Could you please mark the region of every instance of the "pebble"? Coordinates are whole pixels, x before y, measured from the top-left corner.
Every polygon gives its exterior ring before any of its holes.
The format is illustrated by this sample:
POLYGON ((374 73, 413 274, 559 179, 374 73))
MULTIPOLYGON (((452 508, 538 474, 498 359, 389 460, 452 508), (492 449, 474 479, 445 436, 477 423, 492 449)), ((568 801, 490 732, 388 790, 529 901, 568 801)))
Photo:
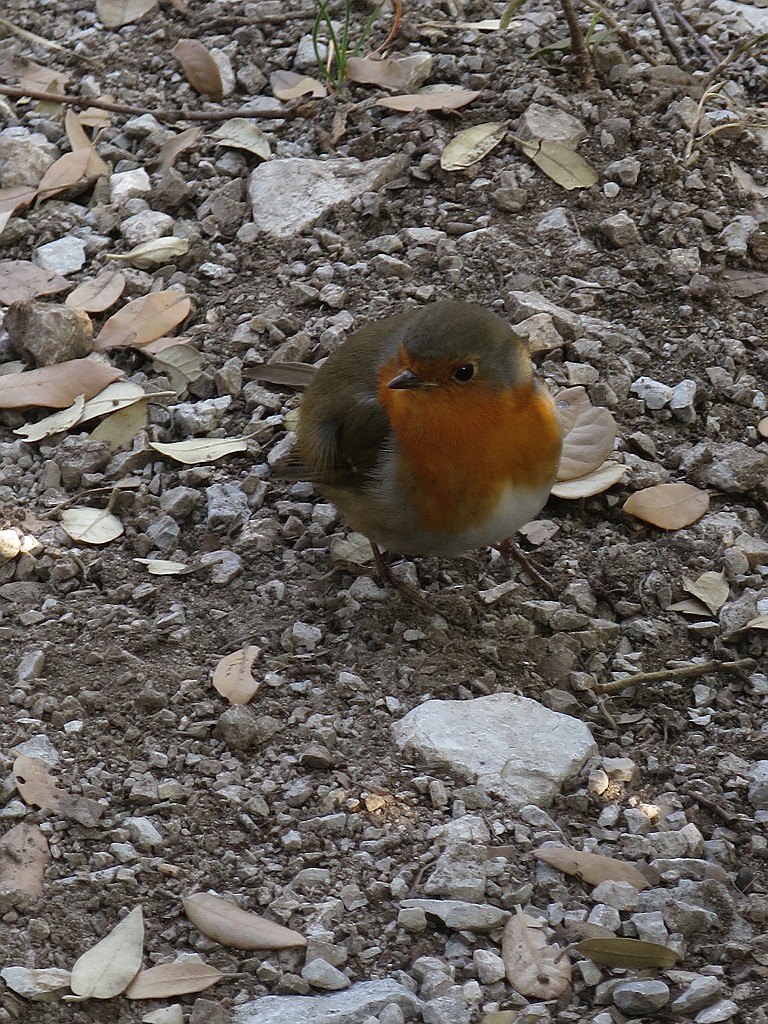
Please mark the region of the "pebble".
POLYGON ((131 170, 114 173, 109 177, 110 201, 119 206, 131 199, 138 198, 146 199, 150 195, 152 188, 150 178, 145 168, 137 168, 131 170))
POLYGON ((723 999, 701 1010, 694 1018, 696 1024, 720 1024, 724 1022, 732 1020, 739 1012, 739 1006, 733 1001, 729 999, 723 999))
POLYGON ((329 991, 336 991, 349 988, 351 984, 350 980, 346 975, 331 964, 318 958, 309 962, 302 968, 301 975, 313 988, 329 991))
POLYGON ((616 1006, 624 1012, 634 1015, 641 1015, 653 1013, 666 1005, 669 1000, 670 992, 668 987, 662 980, 652 980, 644 981, 638 980, 622 982, 613 989, 612 997, 616 1006))
POLYGON ((696 1013, 713 1003, 722 993, 722 983, 718 978, 706 976, 694 979, 686 989, 670 1004, 670 1010, 675 1013, 685 1015, 696 1013))
POLYGON ((599 227, 604 236, 617 248, 622 248, 639 243, 641 240, 638 228, 634 221, 625 210, 601 221, 599 227))
POLYGON ((521 116, 518 124, 517 133, 522 139, 543 139, 558 143, 574 151, 586 135, 586 130, 582 122, 575 117, 553 106, 547 106, 534 102, 529 105, 521 116))
POLYGON ((641 376, 634 381, 630 388, 630 392, 636 395, 645 402, 646 408, 656 411, 661 409, 672 401, 674 390, 669 386, 646 376, 641 376))
POLYGON ((500 956, 488 950, 482 949, 476 949, 473 953, 472 957, 478 978, 482 984, 490 985, 503 980, 506 974, 506 970, 504 962, 500 956))
POLYGON ((37 266, 46 271, 64 276, 77 272, 84 266, 86 259, 84 242, 70 234, 35 248, 31 261, 37 266))

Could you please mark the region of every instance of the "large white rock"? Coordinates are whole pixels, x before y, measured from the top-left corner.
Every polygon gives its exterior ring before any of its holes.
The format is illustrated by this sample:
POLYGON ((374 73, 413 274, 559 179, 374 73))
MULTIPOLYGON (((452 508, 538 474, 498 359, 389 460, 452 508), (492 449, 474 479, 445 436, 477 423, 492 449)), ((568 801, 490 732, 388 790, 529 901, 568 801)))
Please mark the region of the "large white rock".
POLYGON ((260 231, 277 238, 289 238, 312 226, 323 213, 339 205, 349 202, 366 192, 378 191, 382 186, 400 175, 407 164, 407 158, 399 153, 364 162, 351 158, 320 160, 293 158, 273 160, 260 164, 252 173, 249 183, 249 191, 255 225, 260 231))
POLYGON ((533 700, 510 693, 501 693, 466 701, 428 701, 414 709, 392 727, 395 741, 408 758, 415 758, 476 784, 517 809, 530 803, 541 807, 550 804, 564 780, 576 773, 597 748, 588 727, 577 719, 550 710, 533 700))
POLYGON ((360 1024, 392 1004, 399 1006, 408 1020, 414 1020, 421 1003, 414 994, 392 979, 356 983, 345 992, 316 996, 267 996, 234 1008, 232 1012, 232 1024, 360 1024))

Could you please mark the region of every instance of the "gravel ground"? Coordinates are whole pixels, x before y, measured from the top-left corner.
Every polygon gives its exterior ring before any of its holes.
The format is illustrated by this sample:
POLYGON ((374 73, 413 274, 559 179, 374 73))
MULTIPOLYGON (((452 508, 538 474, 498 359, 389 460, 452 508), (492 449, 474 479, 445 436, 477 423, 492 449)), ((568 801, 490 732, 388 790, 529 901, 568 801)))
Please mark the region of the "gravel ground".
MULTIPOLYGON (((0 563, 2 830, 37 821, 51 846, 42 896, 1 892, 3 965, 68 968, 131 908, 144 906, 146 966, 194 951, 229 976, 203 995, 182 997, 185 1021, 322 1020, 322 992, 390 978, 421 1001, 386 1000, 340 1020, 452 1022, 521 1022, 764 1021, 768 1002, 767 883, 768 757, 766 631, 745 624, 768 610, 768 444, 757 428, 766 415, 768 259, 766 65, 757 47, 710 77, 722 92, 702 100, 702 76, 683 75, 642 2, 612 9, 633 39, 598 46, 594 81, 585 85, 556 43, 565 33, 559 8, 529 1, 506 35, 453 26, 501 15, 503 3, 422 4, 407 7, 394 53, 430 52, 430 80, 481 92, 460 114, 396 113, 376 104, 382 91, 361 85, 260 124, 275 158, 388 158, 386 180, 300 229, 277 235, 269 205, 251 205, 262 165, 250 152, 216 146, 211 122, 170 171, 158 169, 159 146, 190 121, 161 125, 147 115, 113 113, 96 146, 113 173, 147 171, 148 187, 119 198, 119 180, 51 198, 13 217, 2 235, 2 259, 34 260, 80 285, 148 236, 174 235, 191 243, 177 261, 143 270, 124 264, 127 300, 170 287, 184 288, 193 305, 182 332, 202 357, 202 373, 181 398, 149 405, 150 425, 118 455, 88 439, 93 424, 29 444, 11 432, 35 413, 0 413, 0 526, 37 539, 30 550, 0 563), (448 295, 484 303, 517 323, 543 307, 538 294, 556 306, 549 345, 535 359, 554 389, 580 384, 616 417, 624 482, 579 502, 551 499, 541 516, 554 525, 534 555, 557 593, 549 602, 520 575, 509 589, 507 565, 483 551, 452 561, 422 557, 405 568, 446 616, 429 614, 332 562, 330 544, 346 527, 310 487, 273 478, 297 395, 255 379, 263 362, 320 359, 365 321, 448 295), (546 806, 514 806, 450 765, 429 768, 396 745, 391 726, 428 699, 467 700, 511 691, 586 723, 598 748, 546 806), (573 982, 559 999, 525 998, 504 980, 498 918, 475 928, 450 927, 416 899, 453 899, 542 917, 561 946, 599 924, 609 934, 650 939, 677 950, 679 962, 667 971, 601 967, 575 953, 573 982), (578 127, 579 151, 600 175, 593 188, 565 191, 525 159, 509 139, 466 172, 443 171, 439 154, 461 127, 506 119, 518 133, 534 104, 578 127), (181 896, 209 888, 308 936, 310 949, 249 954, 203 938, 182 913, 181 896), (691 527, 662 532, 621 511, 633 490, 683 480, 710 491, 710 511, 691 527), (590 886, 538 862, 533 851, 548 840, 646 866, 651 887, 590 886), (93 802, 68 815, 29 808, 14 787, 12 761, 23 745, 54 762, 61 788, 93 802), (122 480, 112 505, 126 532, 106 546, 75 544, 57 524, 61 503, 104 505, 122 480), (246 643, 261 648, 252 672, 262 685, 248 708, 231 708, 211 684, 216 663, 246 643), (248 449, 209 465, 180 466, 148 446, 194 435, 248 437, 248 449), (716 613, 688 617, 668 607, 686 597, 683 580, 722 571, 730 592, 716 613), (747 661, 740 670, 648 681, 610 696, 599 688, 626 673, 678 668, 703 659, 747 661), (306 1008, 261 1018, 244 1006, 267 995, 304 996, 306 1008), (180 560, 191 572, 152 576, 136 557, 180 560), (667 390, 685 382, 685 399, 676 406, 667 390)), ((313 10, 272 3, 164 3, 138 24, 106 31, 88 3, 10 4, 8 19, 58 45, 54 50, 10 31, 0 42, 0 65, 22 56, 70 75, 68 92, 156 110, 238 110, 254 100, 275 111, 268 76, 279 69, 318 75, 307 40, 313 10), (170 50, 183 37, 223 51, 235 75, 221 105, 204 100, 187 85, 170 50)), ((689 71, 710 73, 751 31, 741 19, 764 11, 721 0, 681 6, 689 32, 666 4, 661 13, 689 71)), ((28 172, 70 150, 61 120, 29 103, 0 97, 0 185, 14 185, 23 146, 28 172)), ((0 1022, 133 1022, 168 1002, 32 1003, 7 988, 0 993, 0 1022)), ((174 384, 146 354, 118 347, 106 358, 151 392, 174 384)), ((39 365, 0 333, 0 359, 39 365)))

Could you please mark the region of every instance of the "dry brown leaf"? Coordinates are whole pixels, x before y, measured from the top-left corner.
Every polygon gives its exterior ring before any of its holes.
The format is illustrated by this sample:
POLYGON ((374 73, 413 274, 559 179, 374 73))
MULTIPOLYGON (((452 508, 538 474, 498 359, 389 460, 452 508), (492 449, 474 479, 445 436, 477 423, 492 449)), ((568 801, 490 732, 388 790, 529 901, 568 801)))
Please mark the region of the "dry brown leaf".
POLYGON ((86 175, 91 153, 90 149, 66 153, 52 164, 45 173, 37 189, 36 196, 37 200, 44 200, 86 181, 86 175))
POLYGON ((768 417, 765 417, 758 422, 757 429, 761 436, 768 439, 768 417))
POLYGON ((642 892, 650 884, 643 874, 633 865, 613 858, 597 854, 552 846, 546 846, 533 851, 536 857, 565 874, 573 875, 593 886, 607 880, 629 883, 642 892))
POLYGON ((719 572, 709 571, 702 574, 694 581, 687 577, 683 577, 683 588, 695 598, 704 604, 711 614, 716 614, 728 599, 730 592, 729 584, 726 579, 725 571, 719 572))
POLYGON ((55 83, 60 94, 64 93, 71 77, 68 73, 58 70, 54 70, 31 61, 27 61, 24 72, 19 82, 19 88, 32 91, 43 92, 49 91, 49 87, 55 83))
POLYGON ((124 994, 129 999, 137 1000, 146 999, 161 999, 203 991, 216 983, 224 976, 214 967, 202 962, 178 961, 171 963, 163 964, 140 972, 129 985, 124 994))
POLYGON ((761 614, 751 619, 746 623, 744 628, 748 628, 764 630, 768 630, 768 614, 761 614))
POLYGON ((71 283, 65 278, 53 272, 44 270, 25 260, 1 260, 0 265, 0 305, 10 305, 16 302, 24 302, 42 295, 56 294, 72 287, 71 283))
POLYGON ((269 140, 257 125, 245 118, 233 118, 228 120, 210 134, 210 138, 216 141, 218 145, 244 150, 251 153, 262 160, 268 160, 271 155, 269 140))
POLYGON ((53 408, 68 408, 81 393, 88 400, 100 392, 109 384, 123 376, 123 371, 105 365, 95 360, 84 358, 34 370, 0 376, 0 408, 48 407, 53 408))
POLYGON ((13 890, 36 896, 43 893, 45 869, 50 862, 51 858, 47 839, 37 824, 22 822, 9 830, 0 839, 0 889, 13 890))
POLYGON ((697 521, 706 513, 709 507, 709 496, 707 492, 686 483, 672 483, 656 485, 637 491, 628 498, 623 507, 623 511, 643 521, 666 530, 680 529, 697 521))
POLYGON ((165 374, 168 378, 172 387, 179 396, 186 392, 188 384, 193 382, 201 376, 203 371, 203 354, 185 343, 171 346, 164 345, 154 357, 153 362, 153 367, 157 372, 165 374))
POLYGON ((411 74, 408 65, 396 60, 388 59, 377 60, 370 57, 351 57, 347 59, 345 70, 345 77, 350 81, 360 84, 374 85, 394 91, 402 90, 408 82, 411 74))
POLYGON ((689 615, 695 617, 700 617, 711 618, 712 613, 709 610, 701 601, 694 599, 687 599, 673 603, 667 606, 666 610, 676 612, 685 615, 689 615))
POLYGON ((116 347, 131 347, 140 348, 147 343, 155 340, 177 327, 187 316, 191 308, 191 299, 182 292, 174 290, 167 290, 146 295, 133 300, 107 320, 95 341, 94 348, 97 352, 116 347))
POLYGON ((32 188, 25 186, 15 186, 7 188, 0 189, 0 234, 11 216, 29 206, 37 195, 37 188, 32 188))
POLYGON ((503 140, 507 130, 507 122, 491 122, 473 126, 460 132, 447 144, 440 158, 441 168, 448 171, 463 170, 476 164, 491 152, 503 140))
POLYGON ((121 994, 127 987, 140 969, 143 951, 144 929, 142 909, 139 905, 118 923, 106 937, 79 957, 72 969, 70 986, 74 994, 83 998, 109 999, 121 994))
POLYGON ((223 98, 223 86, 219 69, 217 64, 205 46, 197 40, 186 38, 178 41, 172 51, 173 56, 178 60, 189 83, 197 92, 207 96, 215 102, 220 102, 223 98))
POLYGON ((118 28, 137 21, 156 8, 159 0, 96 0, 96 13, 103 26, 109 29, 118 28))
POLYGON ((658 968, 668 969, 674 966, 679 956, 670 948, 654 943, 633 939, 611 937, 613 938, 592 938, 581 941, 574 947, 577 951, 600 965, 612 967, 631 967, 639 969, 658 968))
POLYGON ((452 89, 444 86, 440 88, 434 87, 434 91, 425 90, 418 93, 382 98, 377 101, 378 105, 400 112, 409 112, 417 110, 432 111, 446 111, 458 109, 467 105, 473 101, 479 96, 481 92, 464 89, 452 89))
POLYGON ((105 510, 96 508, 80 506, 72 509, 65 509, 61 514, 60 523, 63 530, 74 540, 89 544, 100 545, 109 543, 123 534, 124 528, 119 519, 105 510))
POLYGON ((118 271, 102 271, 98 276, 87 281, 80 285, 66 297, 65 304, 73 308, 77 308, 89 313, 99 313, 103 312, 113 305, 121 296, 125 287, 125 277, 118 271))
POLYGON ((519 905, 504 927, 502 939, 502 957, 505 963, 507 980, 521 995, 539 1000, 549 1000, 558 998, 569 988, 572 973, 570 961, 560 948, 547 943, 545 922, 531 918, 523 913, 519 905))
POLYGON ((613 450, 616 436, 616 423, 608 409, 592 405, 585 388, 578 386, 566 389, 557 395, 555 401, 564 431, 563 449, 557 476, 558 481, 562 481, 580 478, 592 473, 602 465, 613 450))
POLYGON ((258 915, 244 910, 232 902, 217 895, 201 892, 182 899, 185 913, 194 926, 205 935, 223 945, 244 950, 262 950, 307 946, 307 940, 299 933, 284 927, 258 915))
POLYGON ((49 765, 41 759, 21 754, 16 757, 13 766, 13 772, 14 782, 19 793, 27 805, 47 810, 55 811, 59 809, 65 792, 59 788, 51 773, 49 765))
POLYGON ((270 77, 270 85, 275 97, 283 101, 288 101, 306 95, 316 98, 324 98, 327 94, 327 89, 322 83, 315 79, 289 71, 280 70, 272 73, 270 77))
POLYGON ((527 157, 534 163, 549 177, 566 190, 573 190, 577 188, 589 188, 597 182, 598 175, 588 162, 573 150, 559 143, 543 139, 523 140, 519 138, 515 140, 527 157))
POLYGON ((556 482, 551 491, 552 495, 559 498, 569 500, 576 500, 592 496, 601 493, 617 483, 621 482, 627 473, 627 467, 615 462, 606 462, 595 471, 577 479, 556 482))
POLYGON ((259 646, 249 645, 237 650, 222 658, 215 669, 212 682, 216 690, 233 705, 244 705, 249 703, 257 692, 261 682, 254 679, 251 670, 254 662, 261 652, 259 646))
POLYGON ((167 140, 161 147, 158 160, 158 170, 163 173, 174 166, 177 159, 182 153, 194 147, 203 132, 203 127, 193 127, 183 131, 167 140))
MULTIPOLYGON (((89 128, 103 129, 109 127, 111 123, 110 113, 102 108, 96 107, 88 107, 80 113, 79 117, 82 125, 89 128)), ((106 102, 115 103, 115 97, 111 94, 107 93, 99 97, 106 102)))
POLYGON ((110 168, 98 154, 84 129, 81 119, 72 109, 68 109, 65 118, 65 129, 73 152, 87 150, 90 154, 85 173, 87 177, 97 177, 109 174, 110 168))

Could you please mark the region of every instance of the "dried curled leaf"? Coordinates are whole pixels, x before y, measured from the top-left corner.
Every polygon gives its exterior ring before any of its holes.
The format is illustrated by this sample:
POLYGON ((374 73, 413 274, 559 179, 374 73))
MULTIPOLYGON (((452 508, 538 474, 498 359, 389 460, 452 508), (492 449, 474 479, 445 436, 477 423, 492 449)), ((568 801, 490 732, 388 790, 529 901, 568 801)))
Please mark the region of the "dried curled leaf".
POLYGON ((60 523, 65 532, 74 540, 84 543, 99 545, 109 543, 123 534, 124 528, 119 519, 105 510, 86 507, 77 508, 64 510, 61 515, 60 523))
POLYGON ((493 122, 476 125, 459 132, 446 146, 440 158, 440 164, 443 169, 449 171, 462 170, 472 166, 480 161, 499 145, 507 132, 507 122, 493 122))
POLYGON ((616 422, 607 408, 593 406, 585 389, 578 386, 561 391, 555 399, 557 409, 564 431, 563 449, 557 476, 558 481, 581 478, 597 470, 613 451, 616 435, 616 422))
POLYGON ((706 513, 709 507, 709 496, 707 492, 686 483, 672 483, 657 485, 640 490, 631 495, 624 504, 623 511, 643 521, 666 530, 680 529, 697 521, 706 513))
POLYGON ((597 854, 553 846, 538 848, 534 853, 537 858, 566 874, 573 875, 592 885, 596 885, 607 880, 628 882, 640 891, 646 889, 650 884, 643 874, 633 865, 613 858, 597 854))
POLYGON ((598 174, 588 162, 573 150, 559 143, 542 139, 526 140, 516 139, 518 146, 544 173, 563 188, 570 191, 579 188, 589 188, 597 182, 598 174))
POLYGON ((502 957, 505 963, 507 980, 521 995, 539 1000, 556 999, 570 987, 572 972, 568 956, 558 947, 549 945, 545 934, 546 925, 544 921, 534 919, 524 914, 519 905, 505 926, 502 938, 502 957))
POLYGON ((712 615, 716 614, 729 598, 730 588, 726 578, 725 571, 719 572, 709 571, 702 574, 694 581, 687 577, 683 578, 683 588, 705 606, 712 615))
POLYGON ((460 88, 455 90, 447 86, 443 86, 438 88, 430 87, 418 93, 381 98, 377 101, 378 105, 400 112, 409 112, 417 110, 432 111, 445 111, 458 109, 467 105, 473 101, 479 96, 480 92, 460 88))
POLYGON ((85 282, 76 288, 65 298, 65 305, 91 313, 98 313, 103 312, 115 303, 121 296, 125 287, 125 278, 119 271, 102 271, 97 277, 85 282))
POLYGON ((87 400, 99 393, 109 384, 123 376, 123 371, 105 365, 92 359, 84 358, 64 362, 59 364, 34 370, 0 376, 0 408, 48 407, 53 408, 68 408, 77 396, 83 394, 87 400))
POLYGON ((146 269, 150 267, 171 262, 189 250, 189 240, 172 236, 165 236, 138 244, 125 254, 113 253, 108 253, 107 258, 112 260, 130 263, 140 269, 146 269))
POLYGON ((129 999, 137 1000, 146 999, 161 999, 203 991, 213 985, 224 976, 214 967, 201 962, 183 960, 156 966, 139 972, 125 991, 125 996, 129 999))
POLYGON ((36 442, 60 432, 68 430, 79 422, 86 403, 83 395, 78 395, 72 406, 43 418, 35 423, 26 423, 12 432, 28 442, 36 442))
POLYGON ((633 939, 611 937, 613 938, 592 938, 583 940, 576 945, 575 949, 582 954, 600 965, 612 967, 628 967, 643 969, 656 967, 667 969, 673 967, 679 958, 675 951, 659 944, 633 939))
POLYGON ((257 692, 261 682, 254 679, 251 670, 254 662, 261 652, 260 647, 253 645, 248 645, 231 653, 220 660, 214 672, 213 683, 215 689, 233 705, 244 705, 249 703, 257 692))
POLYGON ((223 86, 220 72, 215 60, 203 44, 195 39, 182 39, 173 47, 172 54, 180 63, 185 76, 190 85, 198 92, 210 98, 216 102, 220 102, 223 98, 223 86))
POLYGON ((96 13, 103 26, 109 29, 121 27, 139 20, 157 7, 158 0, 96 0, 96 13))
POLYGON ((617 483, 623 480, 628 471, 627 467, 615 462, 606 462, 593 472, 577 479, 556 482, 551 491, 552 495, 561 499, 574 500, 593 496, 606 490, 617 483))
POLYGON ((97 352, 117 347, 140 347, 172 331, 185 319, 191 308, 191 298, 182 292, 171 289, 143 296, 131 301, 107 320, 95 341, 94 348, 97 352))
POLYGON ((289 71, 279 70, 270 75, 270 85, 275 96, 282 101, 288 101, 303 96, 308 95, 314 98, 324 98, 327 94, 327 88, 316 79, 289 71))
POLYGON ((230 454, 247 450, 247 443, 244 439, 232 438, 196 438, 185 441, 166 443, 150 442, 150 446, 162 454, 166 455, 181 463, 192 465, 211 462, 230 454))
POLYGON ((133 910, 103 939, 79 958, 72 969, 71 988, 75 995, 85 998, 108 999, 118 995, 124 991, 140 969, 143 950, 144 930, 142 911, 140 906, 133 910))
POLYGON ((210 137, 220 145, 232 148, 243 149, 264 160, 268 160, 271 155, 270 143, 264 133, 251 121, 245 118, 233 118, 226 121, 211 133, 210 137))
POLYGON ((231 901, 210 893, 197 893, 183 899, 184 910, 190 921, 205 935, 223 945, 244 950, 262 950, 307 946, 307 940, 299 933, 284 927, 258 915, 244 910, 231 901))
POLYGON ((43 891, 45 870, 51 859, 48 842, 45 836, 37 824, 22 822, 9 830, 0 839, 0 889, 22 892, 35 896, 41 895, 43 891))

